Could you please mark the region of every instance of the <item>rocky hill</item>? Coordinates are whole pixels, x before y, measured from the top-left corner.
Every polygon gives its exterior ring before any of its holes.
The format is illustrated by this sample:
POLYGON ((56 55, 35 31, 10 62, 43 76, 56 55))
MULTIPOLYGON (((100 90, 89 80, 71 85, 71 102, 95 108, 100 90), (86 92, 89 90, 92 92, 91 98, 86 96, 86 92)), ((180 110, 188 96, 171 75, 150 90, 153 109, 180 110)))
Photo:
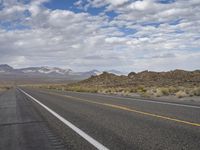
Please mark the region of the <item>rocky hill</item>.
POLYGON ((127 76, 123 75, 116 75, 111 73, 105 72, 99 75, 94 76, 94 75, 87 79, 79 82, 65 85, 50 85, 46 86, 42 85, 41 88, 46 88, 50 89, 63 90, 81 92, 103 93, 104 94, 113 94, 131 96, 159 97, 164 96, 173 96, 168 98, 176 97, 180 98, 185 97, 189 97, 191 100, 191 97, 198 97, 199 100, 200 92, 200 70, 192 71, 176 70, 172 70, 174 71, 162 72, 144 71, 139 73, 131 72, 127 76))
POLYGON ((200 70, 192 71, 176 70, 172 70, 174 71, 164 72, 159 72, 145 71, 137 73, 133 72, 129 73, 128 76, 123 76, 125 75, 120 76, 113 74, 105 72, 97 76, 93 76, 88 79, 82 81, 77 83, 78 84, 82 85, 99 86, 105 86, 112 87, 118 86, 125 87, 143 85, 148 87, 149 86, 196 86, 200 85, 200 70))

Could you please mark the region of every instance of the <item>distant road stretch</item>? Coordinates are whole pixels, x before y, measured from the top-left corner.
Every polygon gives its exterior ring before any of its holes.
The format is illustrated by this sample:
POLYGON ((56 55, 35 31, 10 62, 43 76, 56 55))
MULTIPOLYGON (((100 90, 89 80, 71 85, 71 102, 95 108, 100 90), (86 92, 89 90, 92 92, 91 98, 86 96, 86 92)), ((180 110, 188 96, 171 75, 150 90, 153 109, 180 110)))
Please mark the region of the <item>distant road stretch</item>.
POLYGON ((36 149, 85 149, 93 149, 134 150, 200 150, 200 105, 180 102, 181 103, 174 103, 170 101, 158 101, 112 96, 97 94, 70 92, 62 92, 46 90, 25 88, 21 89, 19 88, 8 91, 0 96, 0 133, 2 137, 0 140, 0 149, 36 149), (31 129, 31 125, 29 130, 25 132, 23 128, 12 128, 17 124, 26 124, 27 122, 30 124, 39 123, 39 127, 31 129), (44 141, 42 146, 40 142, 29 135, 33 132, 37 135, 44 138, 40 139, 44 141), (18 111, 17 115, 8 112, 13 111, 13 107, 18 111), (14 140, 14 136, 20 136, 18 140, 14 140), (13 99, 11 102, 7 101, 4 99, 13 99), (18 118, 14 123, 13 118, 18 118), (28 105, 30 111, 26 110, 28 105), (43 130, 38 133, 35 132, 39 130, 43 130), (9 106, 9 110, 5 107, 9 106))

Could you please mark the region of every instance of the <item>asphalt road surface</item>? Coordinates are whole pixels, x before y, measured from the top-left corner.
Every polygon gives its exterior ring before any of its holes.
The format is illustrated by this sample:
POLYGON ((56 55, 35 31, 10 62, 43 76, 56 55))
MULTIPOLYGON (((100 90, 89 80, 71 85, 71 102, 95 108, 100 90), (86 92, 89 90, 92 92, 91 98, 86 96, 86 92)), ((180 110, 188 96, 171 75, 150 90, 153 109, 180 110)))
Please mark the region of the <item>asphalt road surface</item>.
POLYGON ((170 101, 156 101, 113 96, 109 96, 98 94, 81 93, 71 92, 61 92, 37 89, 24 88, 22 89, 13 89, 3 93, 0 97, 0 149, 4 150, 27 150, 31 149, 35 150, 56 149, 81 149, 85 150, 90 149, 137 150, 200 150, 200 104, 184 103, 174 103, 170 101))

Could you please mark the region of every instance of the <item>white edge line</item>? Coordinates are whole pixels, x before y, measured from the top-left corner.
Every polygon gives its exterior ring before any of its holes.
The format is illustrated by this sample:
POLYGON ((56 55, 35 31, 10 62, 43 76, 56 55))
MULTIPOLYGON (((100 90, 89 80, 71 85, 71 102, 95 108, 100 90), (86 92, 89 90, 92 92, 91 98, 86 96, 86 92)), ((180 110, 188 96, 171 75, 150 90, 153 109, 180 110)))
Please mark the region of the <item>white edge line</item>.
MULTIPOLYGON (((126 97, 120 97, 108 95, 98 94, 99 96, 106 97, 114 98, 121 99, 126 99, 134 101, 139 101, 151 103, 163 104, 170 105, 179 106, 184 107, 195 108, 200 109, 200 106, 191 105, 183 104, 172 103, 168 102, 164 102, 151 100, 138 99, 134 98, 136 99, 132 98, 126 97)), ((76 92, 81 94, 85 94, 94 95, 92 96, 96 95, 91 93, 86 93, 76 92)))
POLYGON ((70 122, 68 121, 64 118, 55 112, 51 109, 46 106, 42 103, 40 102, 36 99, 24 91, 20 89, 19 90, 34 101, 36 102, 48 111, 58 119, 62 122, 69 127, 83 138, 95 147, 100 150, 109 150, 109 149, 94 139, 83 131, 74 125, 70 122))

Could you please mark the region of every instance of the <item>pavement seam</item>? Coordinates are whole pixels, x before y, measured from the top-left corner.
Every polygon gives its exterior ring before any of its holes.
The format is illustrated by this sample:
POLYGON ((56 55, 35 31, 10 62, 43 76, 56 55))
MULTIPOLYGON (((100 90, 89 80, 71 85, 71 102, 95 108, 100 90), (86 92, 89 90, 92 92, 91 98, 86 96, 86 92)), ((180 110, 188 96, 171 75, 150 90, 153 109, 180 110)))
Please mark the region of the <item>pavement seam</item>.
POLYGON ((12 105, 14 106, 9 106, 1 107, 0 105, 0 109, 5 109, 16 108, 16 105, 12 105))
POLYGON ((19 125, 28 124, 32 124, 41 123, 45 123, 45 121, 31 121, 27 122, 22 122, 8 123, 0 124, 0 127, 5 126, 19 125))

